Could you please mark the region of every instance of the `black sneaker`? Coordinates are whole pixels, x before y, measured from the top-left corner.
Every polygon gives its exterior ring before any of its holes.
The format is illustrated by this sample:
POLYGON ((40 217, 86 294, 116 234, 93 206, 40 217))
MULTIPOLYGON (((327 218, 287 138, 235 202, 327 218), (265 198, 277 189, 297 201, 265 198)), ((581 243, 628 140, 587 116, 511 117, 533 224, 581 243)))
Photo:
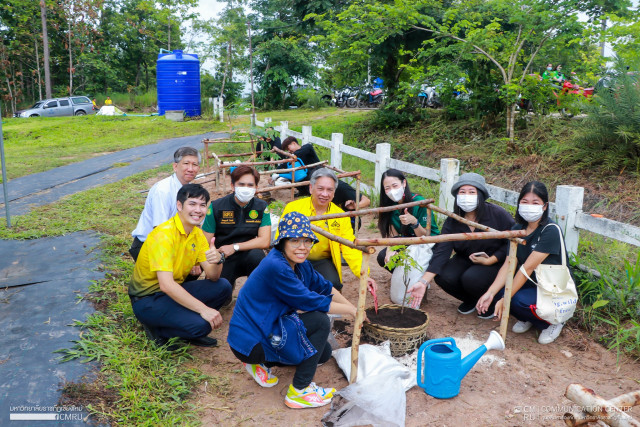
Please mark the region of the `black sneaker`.
POLYGON ((469 303, 465 302, 463 302, 458 306, 457 310, 459 313, 464 314, 464 315, 473 313, 476 309, 474 304, 469 303))
POLYGON ((478 314, 478 316, 477 317, 481 319, 492 319, 495 317, 494 313, 495 309, 491 309, 491 308, 482 314, 478 314))
POLYGON ((193 339, 188 340, 189 343, 196 346, 205 347, 216 347, 218 344, 217 339, 208 337, 209 336, 203 336, 205 337, 201 337, 193 339))
POLYGON ((152 329, 146 325, 142 323, 143 329, 148 339, 153 342, 158 346, 162 346, 166 344, 168 341, 168 339, 161 337, 152 329))

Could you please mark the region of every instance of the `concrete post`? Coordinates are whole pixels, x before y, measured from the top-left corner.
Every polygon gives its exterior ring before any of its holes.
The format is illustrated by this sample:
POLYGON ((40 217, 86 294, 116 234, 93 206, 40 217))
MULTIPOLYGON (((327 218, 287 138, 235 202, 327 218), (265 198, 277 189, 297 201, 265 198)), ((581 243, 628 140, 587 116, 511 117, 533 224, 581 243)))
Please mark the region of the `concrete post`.
POLYGON ((265 128, 270 126, 272 121, 273 120, 269 117, 266 117, 264 121, 265 127, 265 128))
POLYGON ((281 121, 281 128, 280 135, 281 141, 284 141, 288 136, 288 121, 281 121))
POLYGON ((380 182, 382 178, 382 174, 389 169, 389 160, 391 157, 391 145, 387 143, 376 144, 376 151, 375 174, 375 182, 374 182, 376 190, 379 194, 381 190, 380 182))
POLYGON ((342 169, 342 155, 343 133, 332 133, 331 142, 332 142, 331 153, 331 165, 339 169, 342 169))
POLYGON ((213 108, 213 112, 212 114, 214 118, 217 116, 218 112, 218 98, 209 98, 212 104, 213 108))
POLYGON ((220 97, 218 102, 219 118, 220 122, 224 122, 224 99, 221 97, 220 97))
MULTIPOLYGON (((460 164, 458 159, 444 158, 446 159, 441 159, 439 195, 439 206, 452 212, 454 207, 455 197, 451 195, 451 189, 455 182, 457 182, 459 175, 459 168, 460 164)), ((441 218, 445 218, 443 214, 438 214, 441 218)))
POLYGON ((582 187, 567 185, 560 185, 556 187, 556 221, 560 226, 564 233, 566 248, 569 255, 576 254, 578 249, 579 237, 579 230, 575 227, 577 214, 582 212, 583 205, 584 191, 582 187))
POLYGON ((300 145, 302 145, 309 144, 312 133, 312 127, 310 126, 302 126, 302 140, 300 145))

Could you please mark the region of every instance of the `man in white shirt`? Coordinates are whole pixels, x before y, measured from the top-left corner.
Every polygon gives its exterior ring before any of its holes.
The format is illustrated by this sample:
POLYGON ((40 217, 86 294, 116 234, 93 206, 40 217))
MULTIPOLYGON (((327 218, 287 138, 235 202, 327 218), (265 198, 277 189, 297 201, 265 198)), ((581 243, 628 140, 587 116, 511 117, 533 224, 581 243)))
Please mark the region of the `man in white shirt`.
POLYGON ((144 207, 136 228, 132 233, 134 239, 129 251, 135 262, 143 243, 152 229, 165 222, 177 214, 176 198, 178 192, 182 186, 191 182, 198 174, 201 157, 199 151, 191 147, 181 147, 174 153, 173 174, 169 177, 161 180, 152 186, 147 197, 144 207))

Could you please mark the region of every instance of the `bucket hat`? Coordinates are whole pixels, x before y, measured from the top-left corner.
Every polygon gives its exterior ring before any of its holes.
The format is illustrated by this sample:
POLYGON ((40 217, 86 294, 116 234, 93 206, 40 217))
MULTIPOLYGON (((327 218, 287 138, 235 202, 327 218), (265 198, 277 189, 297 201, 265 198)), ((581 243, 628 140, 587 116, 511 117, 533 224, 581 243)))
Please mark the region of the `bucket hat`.
POLYGON ((319 241, 311 229, 310 222, 308 217, 298 212, 289 212, 280 219, 278 230, 278 237, 274 244, 277 245, 283 238, 310 238, 316 243, 319 241))
POLYGON ((458 181, 452 186, 451 193, 455 197, 460 187, 466 185, 470 185, 474 187, 480 191, 484 194, 485 199, 489 199, 489 193, 487 188, 485 179, 482 175, 475 173, 466 173, 459 177, 458 181))

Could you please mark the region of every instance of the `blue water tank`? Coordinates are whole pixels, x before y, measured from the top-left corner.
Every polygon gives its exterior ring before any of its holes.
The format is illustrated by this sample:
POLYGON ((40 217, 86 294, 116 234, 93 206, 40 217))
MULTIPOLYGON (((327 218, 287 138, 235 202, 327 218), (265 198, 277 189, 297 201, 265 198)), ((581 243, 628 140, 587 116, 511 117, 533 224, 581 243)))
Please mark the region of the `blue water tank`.
POLYGON ((157 96, 159 115, 164 115, 167 110, 183 110, 187 116, 197 116, 201 115, 200 70, 200 64, 197 54, 187 54, 180 50, 175 50, 171 53, 164 54, 160 53, 157 60, 157 96))

